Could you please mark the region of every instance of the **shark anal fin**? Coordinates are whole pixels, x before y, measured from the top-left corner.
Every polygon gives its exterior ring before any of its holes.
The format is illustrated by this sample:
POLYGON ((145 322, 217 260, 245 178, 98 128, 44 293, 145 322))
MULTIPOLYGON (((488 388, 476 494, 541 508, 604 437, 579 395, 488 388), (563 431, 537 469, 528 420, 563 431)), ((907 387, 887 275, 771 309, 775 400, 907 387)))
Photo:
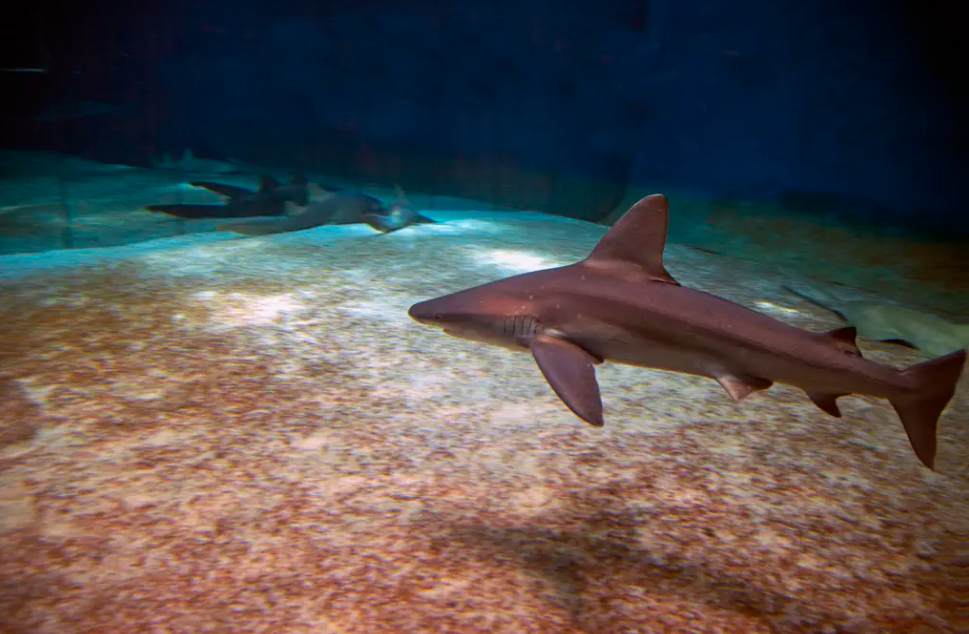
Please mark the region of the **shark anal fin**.
POLYGON ((861 352, 857 346, 856 341, 857 332, 855 326, 848 326, 817 334, 817 336, 829 342, 846 354, 851 356, 862 357, 861 352))
POLYGON ((718 382, 735 402, 740 402, 747 398, 753 392, 767 389, 773 385, 773 381, 756 377, 727 373, 722 373, 714 377, 718 382))
POLYGON ((540 369, 551 387, 570 410, 583 420, 594 426, 601 427, 604 423, 601 396, 595 374, 595 365, 602 361, 568 340, 546 335, 539 335, 530 343, 530 349, 540 369))
POLYGON ((668 205, 666 197, 660 194, 653 194, 640 200, 628 210, 623 215, 605 234, 584 262, 589 266, 613 269, 620 273, 623 269, 632 269, 651 280, 679 285, 664 267, 663 256, 668 225, 668 205))
POLYGON ((807 392, 808 396, 814 404, 827 414, 837 418, 841 418, 842 414, 837 403, 837 399, 848 394, 846 393, 835 393, 813 392, 807 392))

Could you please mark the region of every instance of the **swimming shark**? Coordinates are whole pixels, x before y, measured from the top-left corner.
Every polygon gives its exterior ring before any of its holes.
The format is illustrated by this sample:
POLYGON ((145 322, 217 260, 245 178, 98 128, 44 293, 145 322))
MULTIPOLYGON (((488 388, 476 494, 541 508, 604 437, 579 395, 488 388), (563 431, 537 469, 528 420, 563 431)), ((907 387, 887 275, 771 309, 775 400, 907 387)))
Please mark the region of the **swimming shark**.
POLYGON ((286 215, 278 218, 257 218, 219 224, 216 229, 248 235, 264 235, 302 230, 329 224, 342 224, 365 223, 377 230, 385 233, 418 223, 433 223, 434 221, 406 207, 399 196, 388 208, 378 199, 360 192, 336 187, 324 187, 311 183, 308 187, 309 200, 305 205, 287 204, 286 215))
POLYGON ((664 267, 663 255, 668 223, 668 201, 659 193, 639 200, 608 230, 586 259, 571 265, 513 276, 414 304, 409 310, 410 317, 423 324, 437 326, 452 336, 530 353, 553 390, 572 412, 595 427, 604 425, 602 402, 594 367, 605 361, 707 377, 717 381, 733 400, 739 402, 776 382, 799 387, 825 413, 839 418, 838 397, 857 394, 888 398, 899 416, 915 453, 924 465, 934 469, 937 421, 953 395, 967 355, 962 350, 901 370, 864 359, 855 343, 855 329, 850 327, 819 333, 806 331, 712 294, 680 285, 664 267))
POLYGON ((783 286, 786 290, 815 305, 834 313, 847 323, 856 327, 859 335, 872 340, 900 344, 917 349, 930 356, 938 356, 963 348, 969 348, 969 324, 953 323, 935 315, 918 311, 898 305, 860 300, 841 300, 803 281, 783 286))
POLYGON ((204 188, 227 197, 226 204, 170 204, 148 205, 145 209, 187 219, 212 218, 238 218, 264 216, 277 216, 286 212, 286 203, 291 202, 297 205, 306 205, 308 200, 307 181, 305 176, 298 172, 294 172, 289 185, 283 185, 269 175, 261 175, 259 189, 255 191, 239 186, 207 181, 197 181, 190 183, 193 187, 204 188))
POLYGON ((413 209, 399 185, 395 184, 396 199, 384 210, 378 213, 371 212, 363 214, 362 221, 381 233, 389 233, 404 228, 413 224, 432 223, 437 222, 419 214, 413 209))

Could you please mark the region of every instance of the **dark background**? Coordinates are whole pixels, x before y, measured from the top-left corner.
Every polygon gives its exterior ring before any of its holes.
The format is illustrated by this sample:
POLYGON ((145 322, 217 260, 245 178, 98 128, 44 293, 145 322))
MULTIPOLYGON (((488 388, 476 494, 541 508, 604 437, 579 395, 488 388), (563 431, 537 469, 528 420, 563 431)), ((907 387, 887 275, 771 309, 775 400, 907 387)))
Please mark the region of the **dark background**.
POLYGON ((5 9, 0 60, 4 67, 43 66, 49 73, 0 73, 3 119, 0 142, 6 148, 56 149, 103 161, 147 165, 154 154, 191 147, 200 155, 292 167, 533 208, 597 220, 616 204, 629 186, 684 189, 717 197, 780 201, 809 213, 843 216, 969 236, 962 181, 969 165, 966 128, 967 98, 963 27, 943 6, 886 0, 518 0, 270 2, 191 1, 97 2, 42 2, 5 9), (35 118, 50 106, 87 100, 115 104, 116 112, 35 118))

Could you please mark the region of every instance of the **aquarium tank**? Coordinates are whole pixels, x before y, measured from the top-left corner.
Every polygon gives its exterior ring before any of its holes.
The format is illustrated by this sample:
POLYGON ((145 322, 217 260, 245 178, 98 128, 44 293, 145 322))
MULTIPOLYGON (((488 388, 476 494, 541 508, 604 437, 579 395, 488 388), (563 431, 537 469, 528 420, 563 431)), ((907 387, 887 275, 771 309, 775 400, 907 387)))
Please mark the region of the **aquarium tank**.
POLYGON ((958 634, 969 632, 969 213, 967 198, 969 79, 963 21, 941 5, 885 0, 454 0, 293 0, 128 2, 40 0, 4 7, 0 41, 0 634, 659 634, 958 634))

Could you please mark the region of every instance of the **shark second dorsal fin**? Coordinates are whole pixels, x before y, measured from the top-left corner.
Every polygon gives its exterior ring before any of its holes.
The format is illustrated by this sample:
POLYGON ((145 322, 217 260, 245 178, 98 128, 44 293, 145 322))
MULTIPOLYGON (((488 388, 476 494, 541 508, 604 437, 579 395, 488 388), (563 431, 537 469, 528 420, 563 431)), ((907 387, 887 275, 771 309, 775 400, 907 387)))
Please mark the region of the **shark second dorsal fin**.
POLYGON ((584 263, 593 267, 612 268, 619 270, 634 268, 652 280, 678 285, 677 281, 667 272, 663 264, 663 254, 668 224, 668 205, 666 197, 661 194, 654 194, 643 198, 634 205, 612 226, 598 243, 584 263))
POLYGON ((856 343, 857 332, 855 326, 848 326, 825 332, 816 334, 817 337, 829 342, 847 355, 861 357, 862 355, 856 343))

